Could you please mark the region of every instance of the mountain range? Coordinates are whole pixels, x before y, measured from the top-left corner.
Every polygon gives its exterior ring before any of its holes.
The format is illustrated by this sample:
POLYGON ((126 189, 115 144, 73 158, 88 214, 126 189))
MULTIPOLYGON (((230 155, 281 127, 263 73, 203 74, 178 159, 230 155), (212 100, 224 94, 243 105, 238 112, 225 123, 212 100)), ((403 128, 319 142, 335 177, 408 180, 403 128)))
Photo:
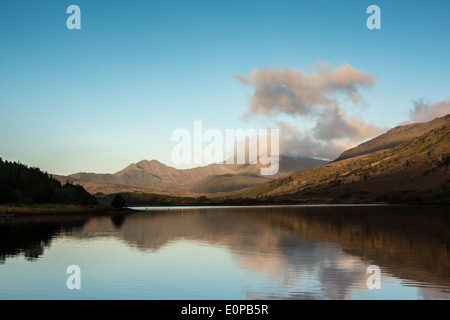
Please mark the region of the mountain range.
POLYGON ((308 157, 296 158, 281 156, 279 172, 273 176, 260 176, 261 164, 232 164, 218 163, 190 169, 178 169, 170 167, 155 160, 144 160, 130 165, 114 174, 77 173, 67 176, 55 176, 61 181, 68 180, 81 185, 92 194, 133 193, 152 193, 172 196, 197 197, 204 195, 209 197, 266 199, 276 197, 280 202, 295 200, 302 201, 359 202, 379 200, 394 200, 422 197, 422 200, 435 197, 441 198, 450 197, 450 114, 427 122, 401 125, 389 130, 383 134, 346 151, 333 161, 329 162, 308 157))
POLYGON ((277 174, 272 176, 264 176, 260 174, 261 164, 236 164, 216 163, 205 166, 188 169, 177 169, 166 165, 156 160, 145 160, 131 164, 125 168, 113 174, 78 173, 67 176, 54 176, 61 181, 70 181, 82 185, 85 189, 94 194, 99 193, 107 194, 111 193, 128 192, 157 193, 161 194, 191 196, 216 194, 238 190, 250 187, 285 176, 289 174, 315 166, 327 163, 327 161, 306 157, 295 158, 282 156, 279 159, 279 170, 277 174))

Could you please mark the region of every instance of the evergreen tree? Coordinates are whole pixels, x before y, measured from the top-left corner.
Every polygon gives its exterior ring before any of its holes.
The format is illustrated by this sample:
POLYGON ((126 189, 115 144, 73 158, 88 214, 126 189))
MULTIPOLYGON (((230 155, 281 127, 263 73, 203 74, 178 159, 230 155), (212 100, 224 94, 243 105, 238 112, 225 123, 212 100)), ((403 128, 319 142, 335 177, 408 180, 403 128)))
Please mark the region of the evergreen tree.
POLYGON ((113 199, 111 203, 112 206, 117 208, 121 207, 125 207, 126 204, 124 198, 119 194, 117 194, 113 199))

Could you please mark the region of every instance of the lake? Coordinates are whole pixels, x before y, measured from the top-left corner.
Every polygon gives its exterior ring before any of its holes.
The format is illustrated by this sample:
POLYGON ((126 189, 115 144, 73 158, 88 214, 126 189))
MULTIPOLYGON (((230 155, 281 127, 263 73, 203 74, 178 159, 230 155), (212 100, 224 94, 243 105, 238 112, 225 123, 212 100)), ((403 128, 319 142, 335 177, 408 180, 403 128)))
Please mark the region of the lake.
POLYGON ((145 212, 110 215, 59 215, 0 218, 0 299, 135 299, 182 300, 310 299, 450 299, 450 218, 448 207, 376 206, 349 206, 198 207, 194 208, 150 208, 145 212), (80 285, 80 289, 68 289, 68 278, 80 285), (74 265, 79 267, 77 272, 67 274, 67 268, 74 265), (368 266, 378 266, 379 272, 368 270, 368 266), (367 285, 379 284, 379 289, 367 285))

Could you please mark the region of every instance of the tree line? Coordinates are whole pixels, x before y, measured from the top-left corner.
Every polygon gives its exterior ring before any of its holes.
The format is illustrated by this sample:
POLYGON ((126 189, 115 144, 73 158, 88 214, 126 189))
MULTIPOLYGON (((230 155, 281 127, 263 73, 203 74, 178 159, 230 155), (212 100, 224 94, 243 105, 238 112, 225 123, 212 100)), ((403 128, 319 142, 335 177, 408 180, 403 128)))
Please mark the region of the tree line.
POLYGON ((67 182, 63 184, 59 181, 51 176, 47 172, 43 172, 38 168, 29 167, 19 162, 14 162, 4 161, 0 157, 0 204, 67 204, 94 205, 98 203, 97 199, 89 193, 81 186, 67 182))

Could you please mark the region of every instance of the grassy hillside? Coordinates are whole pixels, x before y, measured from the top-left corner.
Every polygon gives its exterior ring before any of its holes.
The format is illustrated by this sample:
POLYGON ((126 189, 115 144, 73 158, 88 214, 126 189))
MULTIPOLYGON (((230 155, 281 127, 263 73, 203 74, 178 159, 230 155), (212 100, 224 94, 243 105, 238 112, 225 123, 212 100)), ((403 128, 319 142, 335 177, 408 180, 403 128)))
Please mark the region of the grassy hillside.
POLYGON ((448 123, 390 149, 386 149, 312 168, 234 194, 235 197, 242 197, 259 198, 290 195, 299 197, 314 194, 326 197, 354 200, 355 196, 362 199, 367 198, 391 201, 413 201, 415 196, 420 201, 429 199, 448 199, 450 190, 450 124, 448 123))
POLYGON ((440 127, 450 122, 450 114, 433 120, 425 123, 414 123, 406 125, 398 126, 377 137, 348 150, 347 150, 340 155, 336 161, 347 159, 353 157, 367 154, 381 150, 392 148, 419 136, 423 135, 432 130, 440 127))

